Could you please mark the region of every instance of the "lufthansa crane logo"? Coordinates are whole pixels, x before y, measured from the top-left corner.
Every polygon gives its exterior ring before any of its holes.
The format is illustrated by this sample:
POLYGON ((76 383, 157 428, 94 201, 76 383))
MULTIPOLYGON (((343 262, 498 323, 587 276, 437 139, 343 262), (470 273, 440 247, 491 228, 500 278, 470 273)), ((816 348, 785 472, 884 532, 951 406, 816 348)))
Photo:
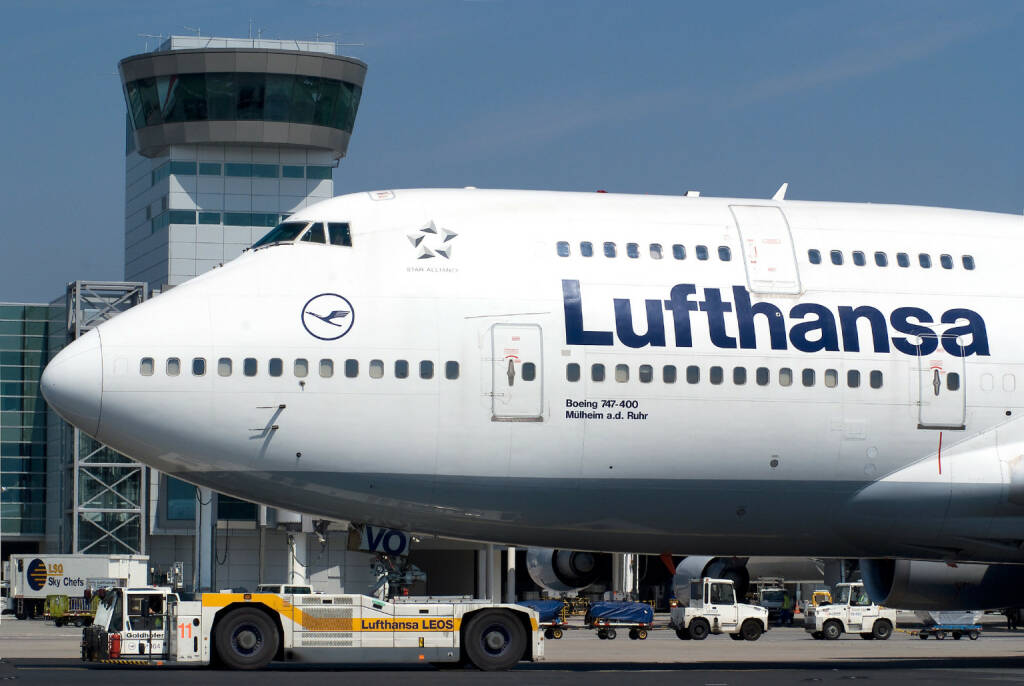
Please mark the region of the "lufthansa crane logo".
POLYGON ((308 300, 302 310, 301 318, 304 327, 309 334, 318 339, 327 341, 339 339, 347 334, 352 328, 354 321, 354 309, 350 302, 342 296, 334 293, 322 293, 308 300))

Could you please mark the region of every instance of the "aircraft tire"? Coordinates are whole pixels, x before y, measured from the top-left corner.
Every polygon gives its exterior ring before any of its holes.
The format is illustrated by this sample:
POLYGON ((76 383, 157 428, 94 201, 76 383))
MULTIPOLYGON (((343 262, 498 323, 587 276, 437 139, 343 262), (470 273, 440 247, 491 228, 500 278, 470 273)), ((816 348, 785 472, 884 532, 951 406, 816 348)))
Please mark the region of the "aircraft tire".
POLYGON ((690 623, 689 632, 693 640, 705 640, 710 633, 710 626, 707 620, 699 616, 690 623))
POLYGON ((825 640, 837 640, 842 634, 842 626, 840 622, 836 620, 830 620, 824 623, 822 634, 825 640))
POLYGON ((265 613, 257 609, 239 608, 231 611, 218 622, 215 632, 215 648, 217 656, 222 664, 229 669, 246 670, 254 670, 263 668, 272 660, 277 651, 279 643, 279 633, 276 626, 265 613))
POLYGON ((886 640, 890 638, 893 632, 893 628, 892 623, 888 620, 882 619, 875 622, 871 632, 874 639, 881 640, 886 640))
POLYGON ((492 609, 482 611, 471 618, 464 635, 464 649, 469 662, 482 671, 496 671, 509 669, 521 660, 526 649, 527 641, 524 628, 515 615, 507 610, 492 609))

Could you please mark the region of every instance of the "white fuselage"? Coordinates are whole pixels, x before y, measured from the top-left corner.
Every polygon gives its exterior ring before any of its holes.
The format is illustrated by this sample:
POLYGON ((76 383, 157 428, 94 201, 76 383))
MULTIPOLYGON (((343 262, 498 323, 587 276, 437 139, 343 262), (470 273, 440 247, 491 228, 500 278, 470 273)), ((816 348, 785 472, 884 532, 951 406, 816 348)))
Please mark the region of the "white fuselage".
POLYGON ((1024 525, 1024 447, 1015 377, 1024 376, 1017 273, 1024 226, 1021 217, 942 209, 807 202, 473 190, 368 192, 339 197, 299 212, 288 221, 345 222, 351 227, 351 247, 302 242, 264 246, 122 314, 68 347, 47 369, 42 390, 58 411, 103 443, 171 475, 246 499, 307 513, 477 540, 583 549, 730 555, 898 556, 1024 562, 1018 542, 1024 525), (169 358, 180 359, 180 375, 168 375, 169 358), (193 359, 205 360, 203 375, 193 374, 193 359), (581 255, 581 242, 591 242, 594 256, 581 255))

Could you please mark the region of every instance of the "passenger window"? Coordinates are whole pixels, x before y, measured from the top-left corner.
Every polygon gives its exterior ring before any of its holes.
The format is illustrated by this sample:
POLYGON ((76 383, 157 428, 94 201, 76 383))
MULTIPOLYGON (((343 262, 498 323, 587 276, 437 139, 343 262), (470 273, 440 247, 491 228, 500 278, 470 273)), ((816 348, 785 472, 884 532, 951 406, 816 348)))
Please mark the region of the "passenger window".
POLYGON ((700 379, 700 368, 695 365, 689 365, 686 370, 686 375, 687 383, 691 384, 695 384, 699 383, 700 379))
POLYGON ((975 270, 975 264, 973 256, 969 255, 963 255, 962 260, 963 266, 965 270, 975 270))
POLYGON ((271 377, 280 377, 283 372, 283 363, 281 358, 271 358, 268 362, 268 372, 271 377))
POLYGON ((943 268, 948 270, 953 268, 953 260, 950 254, 941 254, 940 257, 940 263, 943 268))
POLYGON ((293 371, 295 376, 299 378, 304 378, 308 376, 309 370, 309 365, 308 360, 301 358, 294 359, 293 371))
POLYGON ((639 248, 638 244, 634 243, 627 243, 627 256, 630 258, 639 258, 639 248))
POLYGON ((253 377, 257 375, 258 369, 258 364, 256 358, 245 358, 243 361, 243 374, 248 377, 253 377))
POLYGON ((318 222, 312 225, 301 240, 304 242, 309 242, 322 244, 326 244, 325 232, 323 223, 318 222))
POLYGON ((614 242, 604 242, 604 253, 605 257, 612 258, 616 257, 616 246, 614 242))
POLYGON ((319 375, 323 378, 329 378, 333 377, 334 369, 333 360, 324 358, 319 361, 319 375))
POLYGON ((838 384, 838 371, 834 369, 826 369, 824 376, 824 385, 828 388, 835 388, 838 384))
POLYGON ((779 373, 779 382, 780 386, 787 387, 792 385, 793 381, 793 374, 791 368, 780 368, 779 373))
POLYGON ((651 383, 653 379, 653 366, 645 364, 639 366, 638 373, 638 378, 641 383, 651 383))
POLYGON ((747 378, 747 373, 745 367, 734 367, 733 372, 733 383, 736 385, 745 385, 747 378))
POLYGON ((684 260, 686 256, 686 251, 684 246, 680 244, 673 244, 672 251, 674 259, 679 260, 684 260))
POLYGON ((709 370, 709 380, 711 384, 716 385, 722 384, 724 377, 724 372, 722 366, 712 366, 709 370))
POLYGON ((959 390, 960 386, 960 378, 959 374, 955 372, 952 372, 947 374, 946 380, 947 384, 947 389, 950 391, 955 391, 959 390))
POLYGON ((166 364, 166 376, 178 376, 180 373, 180 358, 172 357, 167 359, 166 364))
POLYGON ((901 253, 897 253, 897 263, 899 267, 904 268, 908 268, 910 265, 910 260, 908 254, 900 252, 901 253))
POLYGON ((989 391, 993 390, 994 386, 994 379, 993 375, 988 373, 983 373, 980 378, 980 386, 983 391, 989 391))
POLYGON ((456 361, 447 361, 445 364, 445 378, 449 380, 455 380, 459 378, 460 370, 460 364, 456 361))
POLYGON ((721 261, 731 261, 731 249, 727 246, 718 246, 718 256, 721 261))
POLYGON ((349 223, 328 223, 330 242, 331 245, 350 247, 352 246, 352 241, 349 223))
POLYGON ((861 377, 859 370, 848 370, 847 375, 847 383, 848 387, 853 388, 858 388, 861 382, 860 375, 861 377))
POLYGON ((154 372, 154 359, 150 357, 145 357, 140 360, 140 374, 143 376, 152 376, 154 372))
POLYGON ((841 250, 830 250, 830 257, 832 264, 837 265, 843 265, 843 256, 841 250))
POLYGON ((866 261, 865 254, 861 251, 853 251, 852 255, 853 261, 855 266, 866 266, 866 261))
POLYGON ((629 381, 629 369, 628 365, 624 364, 618 364, 615 368, 615 380, 620 383, 624 383, 629 381))
POLYGON ((661 244, 654 243, 649 245, 650 255, 651 259, 659 260, 663 257, 661 244))
POLYGON ((569 363, 566 368, 566 377, 569 382, 578 382, 580 378, 580 365, 577 363, 569 363))
POLYGON ((870 371, 869 382, 872 389, 877 389, 882 387, 883 383, 883 376, 881 371, 877 370, 870 371))
POLYGON ((757 385, 762 386, 768 385, 770 381, 770 372, 768 368, 764 367, 759 367, 756 371, 756 381, 757 385))
POLYGON ((802 385, 806 387, 810 387, 814 386, 815 382, 815 370, 811 369, 804 369, 802 373, 802 385))
POLYGON ((195 376, 201 376, 205 375, 206 371, 206 362, 205 358, 194 358, 192 361, 192 374, 195 376))
POLYGON ((698 260, 705 261, 709 259, 709 254, 707 246, 703 245, 697 245, 695 248, 696 256, 698 260))
POLYGON ((667 384, 672 384, 676 382, 677 378, 677 368, 673 365, 665 365, 663 368, 663 382, 667 384))
POLYGON ((808 249, 808 259, 810 263, 816 265, 821 263, 821 255, 819 250, 815 249, 808 249))
POLYGON ((1013 392, 1015 389, 1015 375, 1011 374, 1005 374, 1003 377, 1003 390, 1006 392, 1013 392))
POLYGON ((558 256, 563 257, 569 257, 570 253, 569 243, 564 241, 558 241, 557 244, 557 252, 558 256))
POLYGON ((358 376, 359 370, 359 364, 358 360, 352 359, 346 359, 344 364, 345 376, 348 378, 354 378, 358 376))
POLYGON ((580 252, 583 257, 591 257, 593 254, 593 247, 592 243, 588 241, 580 242, 580 252))
POLYGON ((434 363, 429 360, 422 360, 419 365, 419 370, 420 378, 428 380, 433 378, 434 374, 434 363))
POLYGON ((885 252, 875 252, 874 254, 875 264, 880 267, 886 267, 888 263, 887 256, 885 252))
POLYGON ((368 371, 370 378, 379 379, 383 377, 384 373, 384 365, 382 360, 378 359, 374 359, 370 361, 368 371))
POLYGON ((222 377, 227 377, 231 376, 232 372, 232 362, 231 358, 219 358, 218 363, 218 375, 222 377))
POLYGON ((921 267, 926 269, 931 267, 931 259, 929 254, 925 253, 919 253, 919 263, 921 267))
POLYGON ((529 362, 523 362, 521 373, 523 381, 527 381, 527 382, 535 380, 536 376, 536 367, 535 363, 529 362))
POLYGON ((605 368, 603 364, 597 363, 599 364, 593 364, 591 370, 591 380, 594 382, 603 382, 605 379, 605 368))
POLYGON ((396 360, 394 367, 394 374, 396 378, 403 379, 407 378, 409 374, 409 363, 405 360, 396 360))

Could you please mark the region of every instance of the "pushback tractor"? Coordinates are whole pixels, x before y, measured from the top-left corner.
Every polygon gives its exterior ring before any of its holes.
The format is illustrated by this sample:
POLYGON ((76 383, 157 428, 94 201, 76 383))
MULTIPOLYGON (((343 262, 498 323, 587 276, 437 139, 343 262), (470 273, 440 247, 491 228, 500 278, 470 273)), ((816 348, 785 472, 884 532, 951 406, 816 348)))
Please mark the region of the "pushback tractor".
POLYGON ((676 631, 678 638, 685 640, 703 640, 710 634, 727 634, 734 640, 757 640, 768 627, 768 610, 760 606, 737 603, 732 580, 705 578, 691 580, 689 606, 671 609, 670 626, 676 631))
POLYGON ((204 593, 191 600, 182 599, 167 587, 109 588, 104 594, 92 626, 83 630, 82 657, 87 662, 216 665, 232 669, 252 670, 263 668, 273 660, 328 663, 463 663, 485 670, 505 670, 524 660, 541 661, 545 650, 536 612, 526 607, 481 600, 410 598, 392 602, 355 594, 204 593))
POLYGON ((841 583, 836 586, 837 593, 835 603, 808 607, 804 620, 805 629, 817 640, 836 640, 844 633, 858 633, 864 639, 887 640, 892 634, 897 615, 895 610, 889 609, 871 602, 862 583, 841 583))

